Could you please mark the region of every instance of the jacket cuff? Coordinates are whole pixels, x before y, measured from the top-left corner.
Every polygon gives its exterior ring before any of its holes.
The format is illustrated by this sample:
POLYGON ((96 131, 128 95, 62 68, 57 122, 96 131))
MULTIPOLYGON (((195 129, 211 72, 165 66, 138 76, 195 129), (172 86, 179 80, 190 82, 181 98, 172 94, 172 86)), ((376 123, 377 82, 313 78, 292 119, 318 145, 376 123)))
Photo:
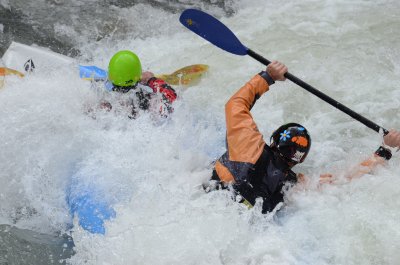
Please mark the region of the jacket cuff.
POLYGON ((375 154, 385 159, 386 160, 390 160, 392 156, 392 154, 390 150, 382 146, 380 146, 375 152, 375 154))
POLYGON ((151 86, 154 81, 158 79, 156 77, 152 77, 149 79, 148 80, 146 84, 147 86, 151 86))
POLYGON ((265 71, 262 71, 258 74, 264 79, 265 79, 269 86, 275 83, 275 82, 269 74, 265 71))

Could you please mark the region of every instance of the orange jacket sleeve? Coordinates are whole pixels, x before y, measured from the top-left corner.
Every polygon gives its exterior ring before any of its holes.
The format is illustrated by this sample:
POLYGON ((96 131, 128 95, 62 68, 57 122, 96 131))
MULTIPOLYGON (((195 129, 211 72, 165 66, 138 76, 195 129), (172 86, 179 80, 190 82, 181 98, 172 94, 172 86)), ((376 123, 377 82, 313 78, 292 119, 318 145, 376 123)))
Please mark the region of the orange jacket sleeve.
POLYGON ((232 96, 225 106, 225 110, 227 134, 227 142, 230 161, 248 162, 254 165, 262 153, 265 143, 265 142, 254 121, 250 111, 256 100, 268 90, 269 86, 265 79, 258 75, 256 75, 237 92, 232 96))

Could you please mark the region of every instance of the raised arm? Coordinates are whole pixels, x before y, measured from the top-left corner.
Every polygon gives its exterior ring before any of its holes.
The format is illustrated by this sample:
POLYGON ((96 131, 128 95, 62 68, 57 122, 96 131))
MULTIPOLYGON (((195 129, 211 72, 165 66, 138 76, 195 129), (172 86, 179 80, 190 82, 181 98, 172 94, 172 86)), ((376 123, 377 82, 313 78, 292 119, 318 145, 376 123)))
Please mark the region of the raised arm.
POLYGON ((147 71, 142 73, 141 83, 146 85, 153 89, 154 94, 155 93, 161 93, 163 96, 164 101, 168 104, 172 104, 176 99, 177 95, 174 89, 168 84, 163 80, 159 78, 156 78, 152 72, 147 71))
POLYGON ((284 74, 287 72, 287 67, 280 62, 274 61, 267 67, 265 73, 264 71, 256 75, 234 94, 226 104, 225 107, 226 125, 227 131, 227 143, 230 160, 236 161, 247 162, 254 164, 260 156, 263 150, 265 143, 262 135, 259 131, 255 122, 250 112, 255 103, 269 88, 275 81, 281 81, 285 80, 284 74))
POLYGON ((147 71, 142 73, 141 83, 150 87, 153 91, 153 93, 158 93, 162 95, 162 101, 165 107, 160 110, 160 114, 167 116, 168 114, 173 112, 173 107, 171 106, 174 101, 176 100, 177 96, 177 95, 174 89, 168 84, 163 80, 159 78, 156 78, 152 72, 147 71))

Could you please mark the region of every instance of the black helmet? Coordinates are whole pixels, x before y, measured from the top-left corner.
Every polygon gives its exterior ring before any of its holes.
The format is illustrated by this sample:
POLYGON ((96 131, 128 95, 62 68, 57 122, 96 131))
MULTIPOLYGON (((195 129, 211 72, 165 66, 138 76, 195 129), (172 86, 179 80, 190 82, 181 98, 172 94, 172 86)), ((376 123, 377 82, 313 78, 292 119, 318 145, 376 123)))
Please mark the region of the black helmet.
POLYGON ((311 143, 311 138, 306 129, 302 125, 295 123, 288 123, 280 127, 275 131, 273 133, 271 137, 271 147, 276 148, 278 152, 282 155, 285 160, 290 163, 302 163, 305 159, 310 149, 311 143))

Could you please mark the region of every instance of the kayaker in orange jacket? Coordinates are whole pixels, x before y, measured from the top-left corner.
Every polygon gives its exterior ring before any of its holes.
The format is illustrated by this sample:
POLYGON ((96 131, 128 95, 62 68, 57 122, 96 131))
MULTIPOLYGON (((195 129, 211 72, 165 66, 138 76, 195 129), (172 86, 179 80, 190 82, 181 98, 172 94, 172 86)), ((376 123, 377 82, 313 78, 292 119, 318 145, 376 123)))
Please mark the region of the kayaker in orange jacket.
MULTIPOLYGON (((216 162, 210 182, 202 185, 207 192, 219 188, 230 188, 234 191, 236 200, 252 207, 258 197, 263 199, 262 213, 271 212, 283 199, 285 187, 289 187, 300 181, 304 181, 305 176, 301 174, 296 174, 291 170, 295 165, 304 161, 311 147, 311 138, 304 126, 296 123, 285 124, 278 128, 272 135, 270 145, 266 144, 250 112, 257 99, 263 95, 275 81, 285 81, 284 75, 288 70, 284 64, 274 61, 263 71, 256 75, 232 96, 225 106, 227 135, 226 140, 227 150, 216 162)), ((390 159, 390 150, 384 147, 379 147, 373 158, 364 162, 369 163, 370 169, 386 159, 390 159)), ((400 146, 400 138, 397 132, 393 131, 384 140, 392 146, 400 146)), ((320 183, 331 182, 335 179, 331 174, 323 174, 320 183)), ((350 179, 355 176, 349 176, 350 179)))

